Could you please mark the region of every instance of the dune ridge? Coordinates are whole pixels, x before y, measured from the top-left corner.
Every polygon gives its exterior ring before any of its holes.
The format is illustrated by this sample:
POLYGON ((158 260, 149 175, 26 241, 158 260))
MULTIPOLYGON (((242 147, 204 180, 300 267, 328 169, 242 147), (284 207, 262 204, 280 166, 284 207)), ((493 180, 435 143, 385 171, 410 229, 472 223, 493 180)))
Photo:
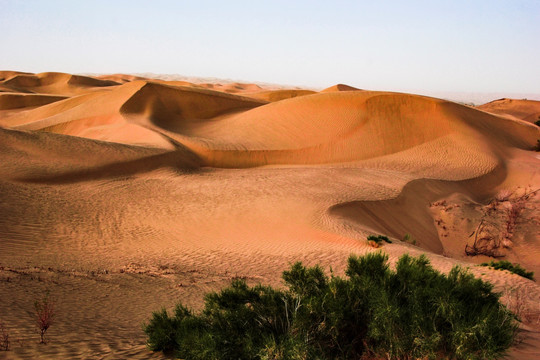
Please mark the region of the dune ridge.
POLYGON ((361 91, 363 90, 344 84, 337 84, 330 87, 324 89, 320 92, 327 92, 346 91, 361 91))
POLYGON ((502 98, 479 106, 477 108, 488 112, 511 117, 533 123, 540 120, 540 101, 530 100, 522 99, 524 100, 502 98))

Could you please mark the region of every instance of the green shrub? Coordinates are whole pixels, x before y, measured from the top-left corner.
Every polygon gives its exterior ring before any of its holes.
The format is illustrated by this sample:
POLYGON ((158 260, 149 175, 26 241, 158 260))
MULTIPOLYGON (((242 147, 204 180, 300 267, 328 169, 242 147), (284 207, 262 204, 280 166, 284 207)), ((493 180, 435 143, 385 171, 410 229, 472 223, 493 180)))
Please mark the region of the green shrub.
POLYGON ((387 256, 380 253, 349 257, 345 278, 326 275, 320 267, 306 267, 298 262, 282 274, 287 288, 280 290, 261 285, 251 287, 241 280, 235 280, 229 287, 205 297, 205 308, 197 315, 178 304, 173 317, 164 310, 154 313, 150 323, 144 326, 150 349, 175 351, 176 356, 185 359, 358 359, 369 355, 393 359, 426 358, 486 359, 500 356, 513 342, 516 329, 515 317, 499 302, 499 295, 493 292, 493 287, 458 267, 454 267, 447 276, 433 269, 425 255, 416 258, 405 255, 400 258, 394 271, 389 268, 387 256))
POLYGON ((384 241, 388 243, 392 243, 392 242, 387 236, 383 235, 369 235, 367 238, 368 241, 373 241, 378 244, 380 244, 384 241))
POLYGON ((407 233, 408 234, 405 234, 403 238, 403 242, 410 243, 408 244, 416 245, 416 240, 411 234, 407 233))
POLYGON ((483 263, 479 266, 487 266, 497 270, 506 270, 516 274, 534 281, 534 272, 530 272, 525 269, 518 264, 513 264, 507 260, 503 260, 496 262, 492 260, 492 261, 488 263, 483 263))

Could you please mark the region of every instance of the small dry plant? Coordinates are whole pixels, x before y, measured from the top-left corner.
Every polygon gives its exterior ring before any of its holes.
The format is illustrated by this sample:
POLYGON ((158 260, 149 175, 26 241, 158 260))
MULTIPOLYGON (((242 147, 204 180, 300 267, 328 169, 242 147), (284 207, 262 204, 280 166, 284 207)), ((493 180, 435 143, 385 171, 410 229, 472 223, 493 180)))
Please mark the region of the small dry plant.
POLYGON ((495 196, 495 200, 499 202, 503 202, 508 201, 513 194, 515 193, 510 190, 506 189, 501 189, 495 196))
POLYGON ((521 214, 525 208, 527 203, 531 197, 533 197, 540 189, 533 191, 527 192, 523 195, 515 199, 510 201, 510 206, 507 210, 507 214, 506 227, 503 236, 508 241, 512 238, 516 224, 521 214))
POLYGON ((496 258, 505 256, 499 252, 500 240, 497 236, 492 234, 492 224, 485 219, 482 219, 474 232, 470 236, 474 236, 474 241, 472 245, 466 244, 465 249, 465 253, 469 256, 484 255, 496 258))
POLYGON ((507 308, 521 321, 525 321, 524 320, 526 309, 526 290, 522 288, 513 287, 506 290, 506 304, 507 308))
POLYGON ((35 301, 34 304, 36 322, 40 335, 40 343, 45 344, 45 333, 54 322, 55 314, 55 301, 50 297, 50 293, 48 290, 43 298, 43 299, 35 301))
POLYGON ((475 231, 470 236, 471 238, 474 234, 474 241, 472 245, 466 244, 465 249, 465 254, 471 256, 484 255, 496 258, 500 257, 504 257, 502 250, 507 249, 512 247, 512 239, 517 225, 524 210, 531 199, 540 189, 527 192, 524 195, 517 197, 512 196, 516 193, 506 190, 502 190, 496 195, 494 199, 485 209, 481 220, 475 231), (501 209, 498 205, 502 202, 507 202, 507 206, 504 207, 504 213, 500 213, 501 209), (501 216, 505 219, 501 221, 495 220, 501 216))
POLYGON ((0 319, 0 351, 9 351, 10 349, 10 345, 9 332, 2 321, 0 319))

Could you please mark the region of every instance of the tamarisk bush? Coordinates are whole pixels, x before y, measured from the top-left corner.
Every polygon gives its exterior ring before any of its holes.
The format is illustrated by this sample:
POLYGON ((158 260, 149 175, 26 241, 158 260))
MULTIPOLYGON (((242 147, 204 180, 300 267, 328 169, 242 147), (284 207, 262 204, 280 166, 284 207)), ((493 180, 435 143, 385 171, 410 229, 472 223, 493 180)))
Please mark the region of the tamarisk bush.
POLYGON ((381 253, 349 257, 345 277, 327 276, 320 266, 306 267, 298 262, 282 274, 286 287, 282 290, 262 285, 248 286, 244 280, 234 280, 230 286, 220 291, 206 295, 204 309, 197 315, 179 303, 171 316, 165 309, 154 313, 148 324, 143 326, 150 350, 170 352, 183 359, 357 359, 372 357, 396 359, 430 358, 487 359, 499 357, 512 344, 517 327, 515 317, 499 301, 499 294, 494 293, 492 285, 479 279, 459 267, 454 267, 447 276, 433 269, 425 255, 415 258, 404 254, 397 263, 395 270, 390 269, 387 256, 381 253))

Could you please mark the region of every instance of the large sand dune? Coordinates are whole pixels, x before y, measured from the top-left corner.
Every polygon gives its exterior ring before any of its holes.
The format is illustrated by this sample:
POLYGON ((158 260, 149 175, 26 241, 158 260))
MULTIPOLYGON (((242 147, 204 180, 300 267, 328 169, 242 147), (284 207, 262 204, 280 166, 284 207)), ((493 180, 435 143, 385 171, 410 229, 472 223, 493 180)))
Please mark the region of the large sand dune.
MULTIPOLYGON (((263 89, 253 84, 236 83, 218 84, 155 80, 123 74, 93 77, 54 73, 31 74, 6 71, 0 73, 0 86, 9 90, 0 94, 0 294, 6 306, 0 307, 0 319, 8 326, 14 339, 9 358, 162 358, 146 350, 140 324, 155 310, 179 301, 200 308, 204 293, 224 287, 235 276, 280 286, 280 273, 294 261, 331 266, 338 274, 344 269, 348 254, 375 251, 365 240, 370 233, 388 234, 395 242, 382 247, 394 262, 402 253, 427 254, 436 268, 445 271, 459 263, 495 285, 510 305, 520 293, 523 342, 511 349, 511 359, 532 359, 540 357, 540 288, 535 282, 507 273, 474 266, 489 257, 465 255, 464 248, 483 216, 490 213, 494 229, 505 227, 504 210, 518 197, 540 187, 539 153, 531 151, 540 137, 540 128, 517 112, 481 110, 438 99, 399 93, 362 91, 339 84, 320 93, 296 89, 263 89), (38 345, 31 314, 33 302, 49 289, 57 301, 57 322, 48 330, 49 345, 38 345), (417 239, 416 246, 400 241, 406 233, 417 239)), ((507 247, 499 249, 504 257, 540 273, 539 192, 528 197, 507 247)))

